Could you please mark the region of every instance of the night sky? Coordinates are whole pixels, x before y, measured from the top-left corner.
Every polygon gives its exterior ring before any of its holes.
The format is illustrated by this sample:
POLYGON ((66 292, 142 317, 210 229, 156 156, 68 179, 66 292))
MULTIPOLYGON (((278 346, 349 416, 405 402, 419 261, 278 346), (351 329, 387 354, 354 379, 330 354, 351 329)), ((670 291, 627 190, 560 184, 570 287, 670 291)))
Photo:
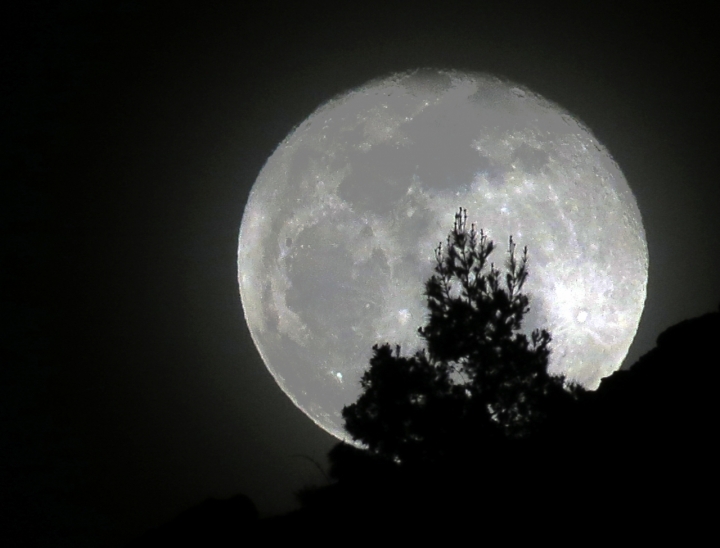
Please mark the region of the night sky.
POLYGON ((517 81, 565 108, 586 124, 613 155, 634 192, 645 224, 650 260, 647 304, 626 367, 652 348, 658 333, 675 323, 717 309, 720 302, 720 136, 720 106, 714 81, 718 65, 718 21, 699 3, 683 2, 673 9, 647 3, 626 2, 436 2, 432 9, 420 2, 300 3, 263 2, 263 8, 240 2, 27 2, 0 17, 2 105, 0 220, 3 224, 2 368, 0 372, 0 477, 3 528, 27 529, 40 540, 70 538, 73 546, 119 543, 209 497, 250 496, 264 517, 295 508, 294 493, 302 486, 327 482, 312 460, 324 468, 334 439, 314 425, 279 389, 255 350, 244 320, 237 284, 237 237, 245 203, 256 176, 279 142, 324 101, 380 75, 425 66, 490 72, 517 81))

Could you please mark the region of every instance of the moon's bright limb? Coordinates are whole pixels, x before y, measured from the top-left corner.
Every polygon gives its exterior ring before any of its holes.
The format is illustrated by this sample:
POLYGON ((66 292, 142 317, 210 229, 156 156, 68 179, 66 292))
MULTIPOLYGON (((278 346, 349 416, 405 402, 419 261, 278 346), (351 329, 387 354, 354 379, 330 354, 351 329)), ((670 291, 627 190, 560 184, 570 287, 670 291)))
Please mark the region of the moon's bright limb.
POLYGON ((591 133, 564 110, 523 88, 486 75, 441 71, 416 71, 376 81, 324 104, 282 142, 268 160, 253 187, 241 225, 238 256, 239 285, 248 326, 267 367, 290 398, 323 429, 343 439, 341 408, 355 401, 360 392, 359 379, 376 343, 400 344, 408 354, 422 344, 416 329, 424 323, 423 284, 433 270, 435 246, 448 235, 458 206, 467 207, 469 217, 499 245, 492 258, 502 265, 508 236, 529 247, 530 273, 525 289, 532 301, 525 328, 546 327, 552 334, 551 370, 592 388, 621 365, 635 334, 646 297, 648 256, 644 232, 636 202, 618 166, 591 133))

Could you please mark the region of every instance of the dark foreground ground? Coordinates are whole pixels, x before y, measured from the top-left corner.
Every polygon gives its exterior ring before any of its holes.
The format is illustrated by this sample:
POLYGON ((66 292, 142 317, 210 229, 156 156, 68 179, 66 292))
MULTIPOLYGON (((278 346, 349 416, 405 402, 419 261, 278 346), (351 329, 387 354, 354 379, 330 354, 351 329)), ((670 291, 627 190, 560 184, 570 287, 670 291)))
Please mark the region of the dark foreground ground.
POLYGON ((275 541, 298 541, 330 544, 365 542, 441 542, 480 539, 493 543, 548 542, 567 544, 589 540, 608 542, 659 541, 698 544, 714 532, 718 452, 714 443, 718 368, 717 342, 720 338, 720 313, 716 312, 675 325, 659 335, 657 347, 641 358, 630 370, 614 374, 555 432, 541 441, 482 450, 437 469, 400 471, 369 459, 362 453, 348 447, 335 471, 336 483, 298 493, 303 507, 285 515, 260 519, 252 501, 241 494, 226 500, 210 499, 138 538, 128 546, 253 546, 275 541))

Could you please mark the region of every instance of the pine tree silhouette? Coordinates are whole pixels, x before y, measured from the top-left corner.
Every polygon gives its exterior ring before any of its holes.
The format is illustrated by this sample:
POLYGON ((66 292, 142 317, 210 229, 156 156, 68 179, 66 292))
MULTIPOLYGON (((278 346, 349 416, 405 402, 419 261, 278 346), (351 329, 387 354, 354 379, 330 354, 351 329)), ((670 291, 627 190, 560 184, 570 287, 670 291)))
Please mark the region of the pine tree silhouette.
POLYGON ((473 223, 468 231, 466 210, 460 208, 445 246, 440 244, 436 250, 435 272, 424 285, 429 314, 426 324, 418 330, 427 347, 411 356, 402 356, 399 345, 393 350, 388 343, 374 347, 370 366, 361 379, 363 391, 357 402, 343 409, 346 430, 372 454, 400 465, 433 464, 453 461, 502 440, 531 437, 550 416, 567 408, 583 389, 575 385, 569 385, 562 376, 551 376, 547 370, 551 337, 546 330, 534 330, 529 337, 521 331, 524 316, 529 310, 529 298, 521 291, 529 273, 527 247, 517 258, 515 241, 510 237, 504 276, 488 259, 496 246, 482 230, 478 231, 473 223))

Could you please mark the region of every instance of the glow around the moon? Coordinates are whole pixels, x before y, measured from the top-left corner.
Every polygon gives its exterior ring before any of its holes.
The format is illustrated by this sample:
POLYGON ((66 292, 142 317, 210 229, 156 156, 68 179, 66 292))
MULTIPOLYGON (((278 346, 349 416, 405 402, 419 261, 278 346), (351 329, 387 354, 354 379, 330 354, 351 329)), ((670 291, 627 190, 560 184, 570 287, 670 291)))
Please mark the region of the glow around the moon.
POLYGON ((648 259, 644 232, 636 202, 617 164, 587 129, 565 111, 524 88, 485 75, 440 71, 416 71, 373 82, 324 104, 280 144, 264 166, 252 190, 241 225, 238 256, 239 286, 248 326, 265 363, 283 390, 308 416, 333 435, 344 439, 340 409, 355 401, 360 392, 359 380, 376 343, 400 344, 408 354, 422 345, 416 329, 424 323, 423 283, 433 271, 435 246, 448 235, 457 206, 467 207, 469 217, 499 245, 492 258, 502 265, 508 235, 529 248, 530 274, 525 288, 532 301, 525 328, 546 327, 552 334, 551 370, 592 388, 621 365, 635 334, 645 300, 648 259))

